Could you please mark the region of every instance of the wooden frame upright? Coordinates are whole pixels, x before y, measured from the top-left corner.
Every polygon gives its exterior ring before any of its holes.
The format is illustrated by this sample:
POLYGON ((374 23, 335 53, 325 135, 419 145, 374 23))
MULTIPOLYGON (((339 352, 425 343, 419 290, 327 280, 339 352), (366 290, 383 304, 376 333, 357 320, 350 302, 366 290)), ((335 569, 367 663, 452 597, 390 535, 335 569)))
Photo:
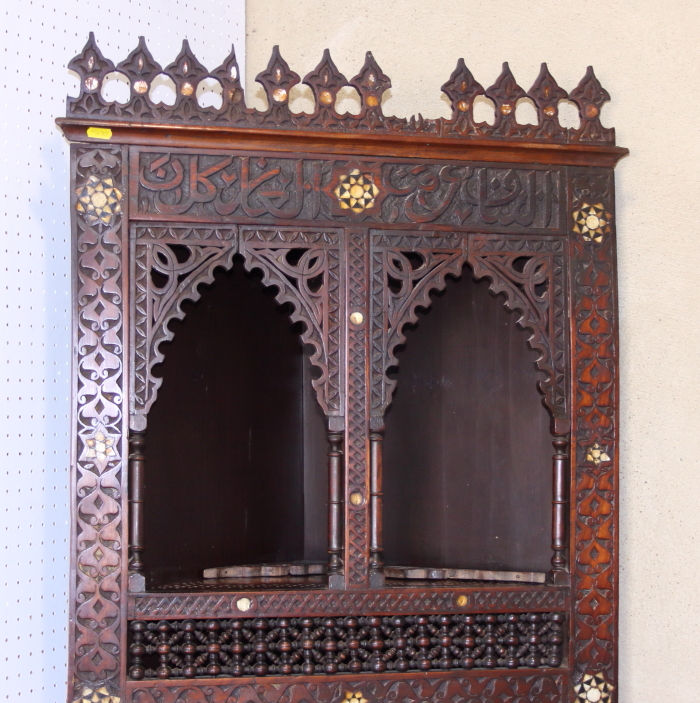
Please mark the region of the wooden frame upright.
POLYGON ((453 107, 451 119, 397 118, 382 114, 382 94, 392 85, 369 53, 359 74, 348 82, 326 53, 316 70, 304 78, 317 104, 312 115, 291 113, 288 92, 300 80, 275 49, 268 68, 256 78, 267 92, 267 110, 246 108, 234 53, 210 74, 186 46, 165 70, 154 61, 143 42, 117 67, 103 57, 92 38, 69 66, 81 76, 80 96, 69 99, 67 117, 57 120, 71 146, 74 312, 71 599, 69 701, 108 701, 112 703, 337 702, 382 700, 616 701, 618 565, 618 361, 613 167, 627 153, 599 121, 600 108, 609 98, 590 68, 578 87, 567 95, 544 66, 530 92, 520 89, 507 66, 494 85, 484 91, 461 61, 443 88, 453 107), (328 420, 331 481, 328 585, 315 588, 149 592, 143 577, 142 496, 146 419, 160 382, 150 372, 161 357, 158 344, 172 336, 167 325, 219 266, 226 268, 237 253, 294 307, 293 319, 305 321, 304 341, 314 347, 315 393, 328 420), (520 313, 545 379, 540 389, 552 419, 554 485, 551 570, 545 584, 446 580, 388 587, 383 576, 381 536, 381 447, 384 411, 390 402, 393 385, 386 375, 406 322, 466 264, 520 313), (155 302, 147 283, 153 246, 181 243, 197 256, 172 289, 155 302), (326 284, 314 308, 301 271, 281 272, 271 249, 293 247, 322 249, 326 284), (382 290, 386 252, 419 252, 426 263, 424 274, 407 285, 400 307, 389 307, 382 290), (127 76, 131 92, 127 103, 107 103, 100 92, 106 76, 116 70, 127 76), (163 72, 175 83, 176 101, 169 106, 150 101, 151 82, 163 72), (222 106, 200 108, 196 88, 208 76, 222 84, 222 106), (339 115, 335 109, 336 93, 348 83, 360 93, 361 113, 339 115), (576 130, 561 127, 557 107, 564 98, 577 103, 581 122, 576 130), (495 124, 475 123, 472 104, 482 94, 495 103, 495 124), (515 106, 523 97, 532 99, 539 115, 536 126, 516 123, 515 106), (533 299, 530 269, 550 282, 546 299, 533 299), (521 272, 512 266, 518 256, 538 263, 521 272), (154 674, 143 661, 159 658, 154 674))

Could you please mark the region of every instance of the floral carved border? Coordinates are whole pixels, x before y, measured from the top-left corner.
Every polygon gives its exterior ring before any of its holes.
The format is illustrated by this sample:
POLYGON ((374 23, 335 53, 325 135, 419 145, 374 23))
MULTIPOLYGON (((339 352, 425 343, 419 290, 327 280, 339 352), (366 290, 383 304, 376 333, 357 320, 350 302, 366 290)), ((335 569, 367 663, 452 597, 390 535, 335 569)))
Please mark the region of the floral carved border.
POLYGON ((574 683, 590 675, 601 675, 610 689, 616 684, 617 576, 617 489, 618 485, 617 426, 618 411, 616 290, 615 285, 615 245, 613 221, 614 188, 612 171, 604 169, 570 169, 570 211, 575 214, 585 205, 603 205, 605 220, 600 232, 580 232, 575 227, 570 241, 573 302, 575 409, 575 448, 572 452, 575 494, 575 532, 572 543, 575 598, 573 618, 574 630, 574 683))
POLYGON ((74 298, 77 309, 74 325, 74 337, 77 353, 74 377, 74 452, 73 557, 75 564, 71 586, 71 611, 70 644, 73 660, 68 696, 79 699, 84 689, 101 687, 111 692, 116 691, 121 670, 122 646, 123 551, 124 447, 124 291, 126 284, 124 261, 127 242, 125 220, 120 201, 126 189, 126 152, 120 147, 91 148, 72 146, 74 188, 71 201, 74 250, 74 298), (104 210, 105 198, 95 193, 104 193, 108 185, 114 202, 110 210, 104 210))

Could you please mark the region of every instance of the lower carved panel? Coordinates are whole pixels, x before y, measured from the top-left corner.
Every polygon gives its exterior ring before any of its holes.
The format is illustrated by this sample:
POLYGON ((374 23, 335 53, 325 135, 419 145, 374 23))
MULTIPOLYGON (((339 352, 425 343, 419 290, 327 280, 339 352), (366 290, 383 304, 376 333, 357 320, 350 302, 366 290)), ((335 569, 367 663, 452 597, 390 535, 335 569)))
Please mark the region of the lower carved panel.
POLYGON ((255 681, 206 680, 185 682, 163 681, 141 682, 128 681, 125 703, 377 703, 385 701, 399 701, 403 703, 425 703, 429 701, 449 701, 457 703, 562 703, 566 700, 565 691, 569 690, 567 672, 545 673, 531 672, 515 675, 503 672, 490 672, 484 675, 417 675, 409 678, 389 677, 375 677, 370 682, 353 676, 343 680, 325 681, 298 681, 283 680, 267 681, 263 684, 255 681))
POLYGON ((565 614, 561 613, 482 614, 305 618, 246 618, 147 622, 132 620, 129 677, 135 680, 229 676, 234 677, 288 675, 324 675, 420 671, 432 670, 560 667, 562 662, 565 614))

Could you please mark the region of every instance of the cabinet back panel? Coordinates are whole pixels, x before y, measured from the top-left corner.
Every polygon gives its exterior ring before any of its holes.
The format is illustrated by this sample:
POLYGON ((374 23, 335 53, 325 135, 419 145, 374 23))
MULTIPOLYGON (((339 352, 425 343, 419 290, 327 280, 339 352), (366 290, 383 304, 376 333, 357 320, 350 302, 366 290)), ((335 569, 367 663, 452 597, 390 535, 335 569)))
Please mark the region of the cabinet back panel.
POLYGON ((548 415, 536 386, 540 375, 535 366, 537 354, 526 345, 530 333, 517 327, 518 313, 510 313, 503 307, 503 298, 490 295, 487 282, 474 282, 467 268, 459 281, 449 280, 445 292, 434 296, 431 309, 419 315, 419 323, 406 331, 406 347, 396 355, 399 360, 395 398, 387 413, 384 449, 385 555, 387 564, 439 567, 545 571, 550 567, 552 449, 548 415))
MULTIPOLYGON (((171 323, 175 334, 173 342, 162 346, 166 358, 161 366, 163 383, 149 416, 146 449, 145 563, 154 580, 200 576, 203 568, 238 564, 300 560, 305 557, 304 482, 314 486, 317 493, 322 493, 327 482, 324 465, 316 463, 325 447, 309 448, 305 473, 304 441, 325 443, 322 412, 310 413, 314 398, 302 345, 286 311, 274 302, 274 289, 267 289, 237 261, 232 272, 217 272, 213 286, 204 288, 200 301, 184 303, 185 319, 171 323)), ((317 524, 326 506, 312 508, 311 522, 317 524)))

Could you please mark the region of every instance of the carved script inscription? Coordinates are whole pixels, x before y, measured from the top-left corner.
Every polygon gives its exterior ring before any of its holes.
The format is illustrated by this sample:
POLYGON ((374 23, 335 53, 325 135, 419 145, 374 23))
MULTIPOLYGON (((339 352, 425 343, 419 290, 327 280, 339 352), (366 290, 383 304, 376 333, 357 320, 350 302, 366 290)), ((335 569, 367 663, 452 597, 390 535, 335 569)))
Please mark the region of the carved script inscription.
POLYGON ((229 153, 152 152, 143 150, 132 158, 132 182, 139 184, 132 194, 132 216, 142 219, 177 219, 192 221, 231 221, 267 218, 282 219, 357 221, 396 223, 433 223, 469 228, 489 228, 551 232, 559 232, 562 179, 558 170, 535 168, 493 168, 477 164, 435 164, 375 161, 363 163, 341 160, 272 158, 229 153), (365 209, 338 208, 338 184, 353 171, 373 174, 374 205, 365 209))

